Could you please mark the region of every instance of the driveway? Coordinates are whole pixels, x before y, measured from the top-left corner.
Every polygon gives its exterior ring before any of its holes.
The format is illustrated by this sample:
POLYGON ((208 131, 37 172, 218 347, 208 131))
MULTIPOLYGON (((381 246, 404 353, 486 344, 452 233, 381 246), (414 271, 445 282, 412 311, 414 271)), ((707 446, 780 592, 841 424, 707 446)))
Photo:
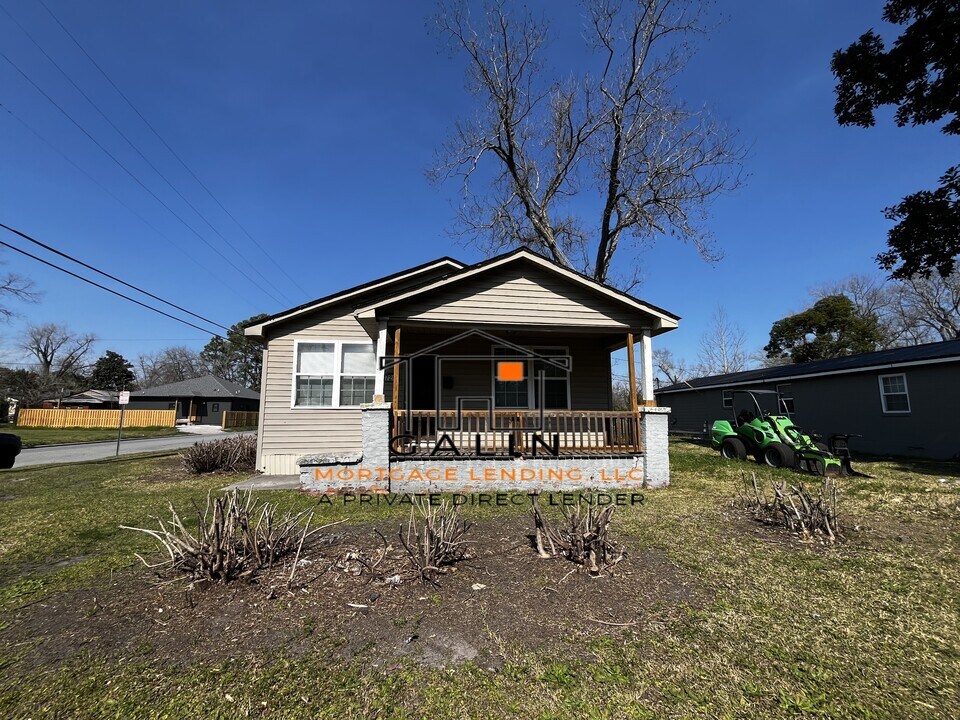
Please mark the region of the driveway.
MULTIPOLYGON (((36 465, 73 463, 110 458, 116 454, 116 441, 101 442, 51 446, 23 449, 16 459, 14 469, 36 465)), ((238 432, 224 432, 220 431, 201 434, 184 434, 177 436, 121 440, 120 455, 147 453, 184 448, 199 442, 207 442, 226 437, 241 435, 255 435, 254 431, 238 432)))

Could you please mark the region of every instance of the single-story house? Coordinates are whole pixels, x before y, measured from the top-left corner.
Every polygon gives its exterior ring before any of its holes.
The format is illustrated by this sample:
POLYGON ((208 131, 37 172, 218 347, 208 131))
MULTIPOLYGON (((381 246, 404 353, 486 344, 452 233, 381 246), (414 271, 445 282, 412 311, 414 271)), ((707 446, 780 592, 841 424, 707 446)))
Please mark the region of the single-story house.
POLYGON ((200 377, 166 384, 132 392, 127 409, 175 409, 178 423, 221 425, 224 411, 257 411, 259 407, 260 393, 213 375, 206 375, 200 377))
POLYGON ((245 329, 246 334, 265 342, 257 454, 257 469, 268 474, 300 474, 304 487, 317 490, 367 489, 405 491, 521 487, 559 488, 607 486, 630 487, 663 485, 669 480, 666 410, 654 407, 651 338, 677 328, 679 317, 522 248, 470 266, 446 257, 350 288, 275 315, 245 329), (635 343, 641 344, 643 401, 639 401, 636 375, 629 373, 636 405, 626 412, 613 410, 611 353, 626 348, 632 370, 635 343))
POLYGON ((118 393, 112 390, 90 389, 85 391, 68 395, 58 398, 51 398, 43 400, 40 404, 40 408, 51 409, 118 409, 118 393))
POLYGON ((853 452, 948 459, 960 456, 960 339, 809 362, 758 369, 697 379, 656 389, 657 403, 671 408, 671 431, 704 432, 716 419, 729 419, 733 402, 732 391, 738 389, 766 389, 779 391, 796 424, 827 439, 833 434, 848 433, 863 436, 849 441, 853 452))

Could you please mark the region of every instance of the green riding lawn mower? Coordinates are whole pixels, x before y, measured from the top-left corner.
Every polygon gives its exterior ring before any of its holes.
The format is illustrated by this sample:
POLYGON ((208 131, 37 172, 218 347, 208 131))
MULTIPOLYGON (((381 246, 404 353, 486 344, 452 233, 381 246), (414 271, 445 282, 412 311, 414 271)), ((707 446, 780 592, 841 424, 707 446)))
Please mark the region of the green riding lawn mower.
POLYGON ((828 446, 817 435, 809 435, 793 423, 782 396, 774 390, 733 390, 733 420, 716 420, 711 427, 711 446, 719 451, 725 459, 746 460, 749 454, 758 462, 776 468, 782 467, 822 476, 856 475, 863 476, 852 468, 851 457, 848 444, 849 438, 858 436, 837 434, 832 436, 828 446))

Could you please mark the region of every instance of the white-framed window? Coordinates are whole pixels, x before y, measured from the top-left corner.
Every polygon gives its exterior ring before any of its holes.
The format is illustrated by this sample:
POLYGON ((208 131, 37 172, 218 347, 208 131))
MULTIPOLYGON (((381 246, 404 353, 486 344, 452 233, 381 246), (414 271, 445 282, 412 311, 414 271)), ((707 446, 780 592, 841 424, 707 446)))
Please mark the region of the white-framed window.
POLYGON ((733 408, 733 390, 722 390, 722 406, 725 408, 733 408))
POLYGON ((907 383, 905 373, 881 375, 878 377, 883 413, 888 414, 910 413, 910 407, 907 383))
MULTIPOLYGON (((540 407, 536 377, 536 373, 542 369, 544 373, 544 409, 570 409, 570 395, 569 372, 549 364, 525 356, 516 349, 505 346, 493 346, 493 356, 506 358, 519 356, 524 359, 525 371, 523 380, 502 382, 493 377, 494 407, 500 409, 527 409, 540 407)), ((532 347, 530 352, 546 357, 563 357, 569 355, 569 349, 565 347, 532 347)))
POLYGON ((372 402, 376 375, 376 353, 374 344, 360 342, 336 340, 299 340, 295 341, 292 399, 292 408, 354 408, 364 403, 372 402))

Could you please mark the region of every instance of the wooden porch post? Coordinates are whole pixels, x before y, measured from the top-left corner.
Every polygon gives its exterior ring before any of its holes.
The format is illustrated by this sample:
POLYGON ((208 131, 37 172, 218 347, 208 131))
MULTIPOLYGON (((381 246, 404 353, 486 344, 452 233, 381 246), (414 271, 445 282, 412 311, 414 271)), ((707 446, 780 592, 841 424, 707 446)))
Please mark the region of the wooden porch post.
POLYGON ((384 379, 385 371, 382 365, 382 358, 384 358, 386 351, 387 320, 381 320, 378 324, 378 332, 376 350, 376 369, 374 394, 373 401, 382 403, 384 400, 384 379))
POLYGON ((641 347, 643 367, 643 383, 642 387, 643 405, 650 407, 655 406, 656 402, 654 394, 653 369, 652 346, 652 338, 650 330, 643 330, 642 343, 641 347))
MULTIPOLYGON (((400 381, 399 364, 394 364, 392 371, 392 409, 395 413, 399 408, 399 399, 400 381)), ((394 333, 394 345, 393 354, 394 358, 400 355, 401 327, 396 327, 394 333)))
POLYGON ((638 404, 636 375, 634 345, 634 338, 633 333, 627 333, 627 348, 628 370, 629 386, 631 410, 635 415, 638 411, 638 404))

